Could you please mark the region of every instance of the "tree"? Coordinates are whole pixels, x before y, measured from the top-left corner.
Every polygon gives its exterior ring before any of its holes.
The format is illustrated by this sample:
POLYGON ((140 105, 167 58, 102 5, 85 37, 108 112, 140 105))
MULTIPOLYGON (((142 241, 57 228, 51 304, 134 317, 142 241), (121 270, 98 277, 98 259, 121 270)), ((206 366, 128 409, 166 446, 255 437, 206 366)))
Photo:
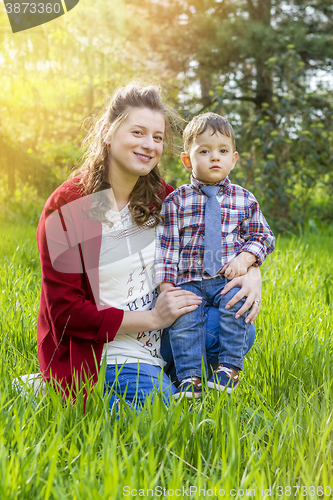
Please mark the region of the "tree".
POLYGON ((178 77, 185 114, 212 110, 228 115, 236 131, 238 147, 243 156, 235 178, 256 192, 275 229, 292 230, 309 215, 311 199, 309 195, 324 178, 328 187, 332 181, 332 159, 331 92, 319 86, 316 91, 311 91, 311 78, 320 71, 330 72, 333 59, 333 7, 330 0, 303 1, 263 0, 166 0, 160 3, 153 0, 126 0, 132 9, 138 9, 141 18, 149 19, 151 30, 141 34, 165 68, 178 77))
POLYGON ((2 91, 0 95, 0 177, 10 196, 24 183, 32 183, 43 198, 51 192, 52 188, 68 175, 68 167, 79 161, 79 147, 84 131, 81 126, 84 119, 93 114, 102 106, 105 96, 133 73, 131 53, 126 50, 126 25, 122 0, 88 0, 67 15, 42 26, 12 35, 4 8, 0 10, 0 84, 2 91))
POLYGON ((286 1, 280 0, 194 0, 190 1, 178 0, 166 0, 160 3, 153 0, 126 0, 126 4, 132 9, 132 14, 142 25, 142 19, 148 20, 150 29, 142 31, 138 28, 140 35, 155 54, 159 55, 164 67, 170 68, 175 74, 184 73, 190 82, 200 81, 202 104, 207 105, 211 103, 209 92, 218 84, 228 88, 233 99, 253 102, 257 109, 261 109, 261 104, 266 101, 271 107, 274 88, 272 74, 265 62, 271 57, 280 58, 286 51, 287 45, 293 44, 305 65, 305 70, 311 75, 314 71, 331 69, 333 57, 333 6, 330 0, 315 0, 311 2, 303 0, 286 1))

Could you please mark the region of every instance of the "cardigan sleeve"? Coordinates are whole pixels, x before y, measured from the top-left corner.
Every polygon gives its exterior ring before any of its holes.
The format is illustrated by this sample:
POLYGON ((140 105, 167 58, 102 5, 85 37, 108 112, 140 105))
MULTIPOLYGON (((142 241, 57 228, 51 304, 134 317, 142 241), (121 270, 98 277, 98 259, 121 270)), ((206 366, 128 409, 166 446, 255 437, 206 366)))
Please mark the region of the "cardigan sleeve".
MULTIPOLYGON (((65 336, 75 337, 84 340, 92 340, 103 343, 113 340, 122 321, 124 312, 122 310, 110 307, 97 307, 85 270, 85 265, 82 254, 82 235, 81 231, 82 219, 79 215, 80 210, 70 209, 78 202, 74 201, 67 203, 68 199, 67 194, 57 190, 49 199, 42 213, 37 230, 37 239, 41 265, 42 277, 42 283, 40 315, 45 315, 53 333, 59 340, 65 336)), ((96 238, 96 252, 98 256, 98 238, 96 238)))

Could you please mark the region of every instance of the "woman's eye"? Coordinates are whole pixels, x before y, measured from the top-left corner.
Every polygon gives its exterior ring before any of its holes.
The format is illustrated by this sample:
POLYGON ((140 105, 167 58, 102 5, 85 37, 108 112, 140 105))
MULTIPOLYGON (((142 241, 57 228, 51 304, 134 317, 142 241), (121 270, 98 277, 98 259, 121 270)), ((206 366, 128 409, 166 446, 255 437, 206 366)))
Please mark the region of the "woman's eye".
POLYGON ((142 135, 142 131, 138 130, 132 132, 137 135, 142 135))
POLYGON ((163 137, 159 136, 155 136, 155 140, 157 140, 159 142, 163 141, 163 137))

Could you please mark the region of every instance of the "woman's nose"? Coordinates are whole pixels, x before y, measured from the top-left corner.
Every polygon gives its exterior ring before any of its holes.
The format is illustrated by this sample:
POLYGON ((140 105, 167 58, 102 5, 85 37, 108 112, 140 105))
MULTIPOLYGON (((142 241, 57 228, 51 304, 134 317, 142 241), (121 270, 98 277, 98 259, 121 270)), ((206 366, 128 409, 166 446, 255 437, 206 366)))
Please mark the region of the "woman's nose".
POLYGON ((142 146, 144 149, 153 150, 154 148, 154 141, 153 137, 147 136, 145 136, 143 142, 142 141, 142 146))

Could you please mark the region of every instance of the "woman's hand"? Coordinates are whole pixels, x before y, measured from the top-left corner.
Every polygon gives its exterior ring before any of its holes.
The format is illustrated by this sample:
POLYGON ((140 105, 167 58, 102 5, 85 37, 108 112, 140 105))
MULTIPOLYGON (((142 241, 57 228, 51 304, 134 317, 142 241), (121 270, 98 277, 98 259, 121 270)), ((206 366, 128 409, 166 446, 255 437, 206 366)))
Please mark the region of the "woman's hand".
POLYGON ((224 295, 226 293, 236 286, 240 286, 241 288, 228 303, 226 306, 227 310, 244 297, 247 297, 245 302, 236 314, 236 319, 243 315, 247 310, 251 308, 250 312, 245 321, 246 323, 250 322, 252 325, 259 314, 261 302, 261 289, 262 281, 260 269, 257 267, 250 267, 245 275, 232 279, 224 288, 221 293, 224 295))
POLYGON ((156 302, 154 309, 151 311, 154 316, 154 328, 158 329, 161 328, 165 328, 173 324, 178 317, 184 314, 195 310, 202 301, 202 298, 189 291, 183 290, 180 287, 170 286, 163 290, 160 294, 156 302))
POLYGON ((170 284, 171 286, 161 292, 158 297, 154 308, 146 311, 125 311, 122 322, 118 330, 117 334, 128 333, 137 333, 145 331, 156 330, 168 327, 180 316, 188 312, 194 311, 203 300, 193 293, 174 286, 170 284))

